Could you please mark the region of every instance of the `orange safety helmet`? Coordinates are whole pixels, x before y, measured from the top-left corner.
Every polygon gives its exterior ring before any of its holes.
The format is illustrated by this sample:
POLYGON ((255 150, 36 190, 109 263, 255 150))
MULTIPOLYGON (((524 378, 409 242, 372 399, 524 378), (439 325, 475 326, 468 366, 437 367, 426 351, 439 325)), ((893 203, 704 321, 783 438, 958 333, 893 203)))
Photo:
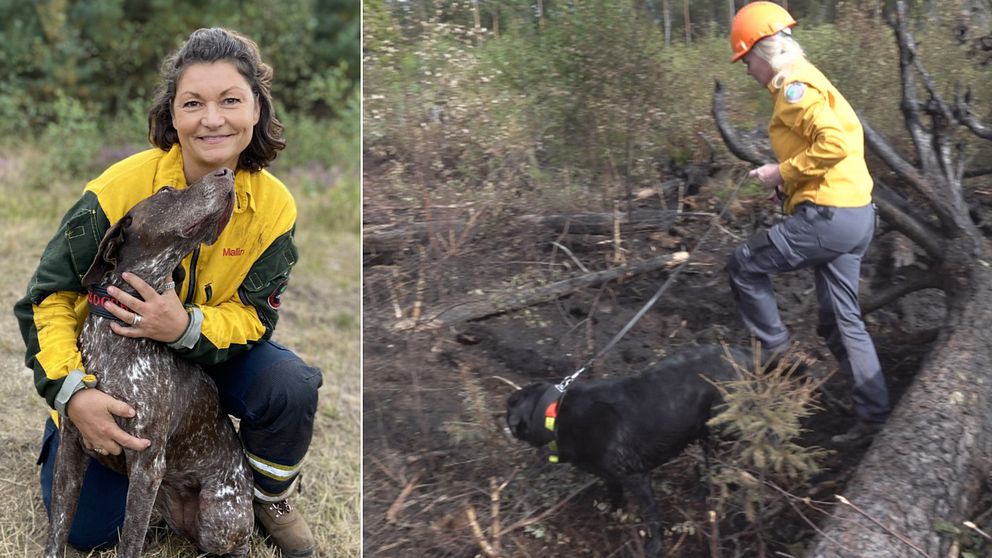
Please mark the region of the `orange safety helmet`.
POLYGON ((741 8, 734 17, 731 27, 730 42, 734 54, 731 61, 732 64, 745 56, 758 41, 793 26, 797 23, 785 9, 777 4, 767 1, 757 1, 748 4, 741 8))

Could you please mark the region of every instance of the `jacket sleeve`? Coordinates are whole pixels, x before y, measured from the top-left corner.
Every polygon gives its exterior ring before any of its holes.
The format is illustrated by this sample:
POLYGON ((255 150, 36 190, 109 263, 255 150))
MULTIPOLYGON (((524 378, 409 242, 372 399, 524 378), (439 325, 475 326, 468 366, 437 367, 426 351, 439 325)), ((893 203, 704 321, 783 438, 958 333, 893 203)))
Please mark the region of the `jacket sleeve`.
POLYGON ((255 262, 237 292, 237 297, 215 306, 197 306, 203 317, 199 338, 191 348, 176 349, 184 357, 205 364, 214 364, 226 361, 246 351, 262 340, 270 338, 278 322, 278 309, 292 269, 299 257, 293 238, 295 227, 276 239, 255 262))
POLYGON ((813 87, 807 85, 805 95, 799 102, 791 103, 782 100, 779 116, 795 133, 802 136, 808 144, 807 148, 779 165, 779 169, 786 183, 792 185, 802 183, 815 178, 821 177, 840 161, 847 157, 848 149, 844 136, 843 126, 830 104, 827 97, 830 93, 824 93, 813 87))
POLYGON ((64 216, 56 233, 45 249, 24 297, 15 304, 14 311, 26 349, 25 364, 34 370, 35 387, 51 407, 67 373, 75 369, 83 370, 82 359, 76 340, 84 317, 76 308, 85 299, 80 282, 96 255, 100 239, 109 227, 109 223, 94 194, 87 191, 64 216))

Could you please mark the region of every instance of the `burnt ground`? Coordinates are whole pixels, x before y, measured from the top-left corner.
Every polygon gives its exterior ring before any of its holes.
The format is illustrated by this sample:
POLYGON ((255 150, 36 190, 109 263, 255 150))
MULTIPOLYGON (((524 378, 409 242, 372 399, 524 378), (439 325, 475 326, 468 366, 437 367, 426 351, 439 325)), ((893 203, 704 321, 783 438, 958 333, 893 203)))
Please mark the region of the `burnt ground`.
MULTIPOLYGON (((619 513, 608 508, 605 486, 587 474, 543 461, 536 450, 503 434, 503 408, 512 386, 558 379, 574 371, 619 331, 671 274, 666 269, 576 292, 556 301, 435 331, 397 330, 395 326, 422 301, 427 316, 462 298, 557 280, 579 273, 572 259, 551 244, 557 240, 591 271, 611 267, 615 248, 609 236, 569 235, 514 225, 511 216, 526 213, 562 213, 565 207, 539 208, 521 202, 520 207, 485 212, 466 234, 439 236, 431 243, 405 245, 401 251, 366 255, 364 274, 364 556, 484 556, 484 545, 497 545, 501 556, 641 556, 637 506, 629 501, 619 513)), ((730 251, 750 234, 775 222, 773 203, 744 191, 664 296, 625 337, 586 374, 590 378, 633 374, 661 357, 695 345, 712 343, 749 344, 749 338, 738 317, 722 267, 730 251)), ((700 450, 692 448, 682 457, 655 470, 653 481, 666 531, 665 546, 674 557, 706 556, 717 538, 725 556, 754 556, 760 547, 798 557, 815 534, 811 522, 821 522, 830 506, 771 506, 759 526, 746 520, 740 510, 724 509, 715 537, 707 516, 714 503, 700 492, 700 450)), ((868 315, 867 321, 895 399, 910 381, 928 348, 908 342, 906 332, 936 326, 940 319, 940 294, 924 293, 868 315)), ((826 383, 820 409, 807 419, 801 443, 834 450, 821 463, 824 470, 804 486, 784 487, 797 496, 827 501, 841 490, 866 448, 834 449, 828 438, 854 424, 848 401, 847 379, 836 373, 826 383)), ((801 348, 820 358, 809 373, 824 375, 837 366, 816 333, 816 304, 811 272, 803 271, 774 278, 780 308, 801 348)), ((714 221, 708 216, 685 216, 668 229, 624 234, 625 256, 631 261, 694 247, 714 221)), ((893 279, 899 265, 913 264, 912 255, 887 233, 877 237, 862 272, 862 296, 893 279)), ((411 208, 418 202, 380 193, 374 177, 365 176, 365 227, 424 220, 424 213, 411 208)), ((693 212, 719 213, 732 186, 730 178, 717 178, 683 201, 693 212)), ((467 219, 471 204, 434 197, 432 219, 467 219)), ((638 207, 674 207, 674 201, 652 197, 637 202, 638 207)))

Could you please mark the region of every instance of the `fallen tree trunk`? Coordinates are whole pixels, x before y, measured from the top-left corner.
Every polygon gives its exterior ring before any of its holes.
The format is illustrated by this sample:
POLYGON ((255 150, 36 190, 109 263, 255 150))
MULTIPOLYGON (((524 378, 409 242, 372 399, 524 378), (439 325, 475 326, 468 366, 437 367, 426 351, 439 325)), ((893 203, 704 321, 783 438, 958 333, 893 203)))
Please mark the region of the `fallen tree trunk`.
POLYGON ((392 327, 396 330, 403 330, 415 328, 432 329, 453 325, 511 311, 554 300, 583 288, 600 285, 608 281, 645 273, 685 262, 688 258, 687 252, 678 252, 673 254, 666 255, 607 270, 590 273, 542 286, 495 293, 484 299, 474 298, 445 303, 442 310, 424 311, 425 318, 421 320, 403 319, 392 327))
MULTIPOLYGON (((517 225, 544 228, 554 233, 612 235, 615 222, 619 222, 621 234, 637 232, 669 230, 679 214, 674 210, 637 209, 631 212, 611 213, 586 213, 566 215, 526 215, 513 218, 517 225)), ((363 232, 363 253, 368 254, 395 252, 426 241, 433 235, 439 235, 443 238, 462 237, 474 224, 463 220, 445 220, 441 221, 409 223, 385 226, 368 227, 363 232)))
POLYGON ((960 527, 963 521, 971 518, 983 482, 987 478, 992 428, 992 382, 987 371, 992 360, 992 273, 982 268, 972 278, 968 296, 959 301, 964 307, 944 329, 930 356, 858 467, 842 492, 852 505, 838 504, 809 555, 813 558, 848 558, 852 557, 893 558, 928 556, 935 558, 948 556, 954 536, 936 528, 939 522, 960 527))

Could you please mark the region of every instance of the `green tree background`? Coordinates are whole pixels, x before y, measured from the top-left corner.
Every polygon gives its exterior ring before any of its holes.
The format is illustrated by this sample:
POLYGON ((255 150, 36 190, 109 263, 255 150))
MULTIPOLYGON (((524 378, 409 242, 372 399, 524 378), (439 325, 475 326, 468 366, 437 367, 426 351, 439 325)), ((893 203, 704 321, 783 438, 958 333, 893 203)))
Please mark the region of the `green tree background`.
MULTIPOLYGON (((730 65, 729 27, 733 11, 748 2, 737 0, 634 0, 623 2, 596 0, 379 0, 365 3, 365 129, 366 191, 402 190, 423 181, 435 193, 448 184, 454 191, 492 191, 505 202, 507 192, 548 205, 557 197, 576 201, 576 192, 600 196, 608 209, 617 193, 653 186, 689 164, 707 158, 711 148, 726 156, 710 114, 714 77, 726 84, 732 118, 740 129, 765 128, 771 112, 770 96, 747 76, 742 64, 730 65)), ((896 2, 888 0, 781 0, 799 22, 794 32, 809 57, 875 127, 899 144, 907 140, 899 109, 900 87, 895 39, 886 21, 896 2)), ((974 50, 977 38, 990 32, 989 3, 952 0, 910 1, 921 59, 949 98, 955 86, 970 87, 979 116, 986 119, 992 75, 974 50)), ((988 155, 988 146, 966 137, 976 164, 988 155)))
POLYGON ((0 137, 35 143, 40 148, 60 146, 45 162, 35 182, 49 181, 55 176, 95 174, 120 157, 147 145, 147 109, 157 85, 161 60, 179 46, 196 27, 221 26, 242 32, 257 42, 266 61, 275 68, 273 91, 279 116, 287 126, 288 147, 273 166, 283 168, 318 164, 343 174, 357 173, 360 136, 360 5, 358 0, 86 0, 44 0, 36 2, 0 0, 0 105, 0 137))

